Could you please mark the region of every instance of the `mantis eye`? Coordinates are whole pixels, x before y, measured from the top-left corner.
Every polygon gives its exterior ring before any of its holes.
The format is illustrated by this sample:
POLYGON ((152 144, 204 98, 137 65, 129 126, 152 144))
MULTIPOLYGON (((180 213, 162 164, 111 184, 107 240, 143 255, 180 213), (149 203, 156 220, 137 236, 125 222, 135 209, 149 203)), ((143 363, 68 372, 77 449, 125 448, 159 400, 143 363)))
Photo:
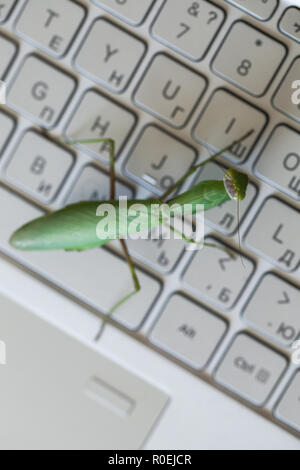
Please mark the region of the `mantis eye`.
POLYGON ((227 193, 231 200, 239 201, 239 196, 237 190, 231 177, 226 173, 224 177, 224 185, 227 193))
POLYGON ((245 197, 248 184, 249 180, 247 175, 237 171, 233 169, 229 169, 224 176, 224 186, 227 193, 230 198, 235 201, 242 201, 245 197))

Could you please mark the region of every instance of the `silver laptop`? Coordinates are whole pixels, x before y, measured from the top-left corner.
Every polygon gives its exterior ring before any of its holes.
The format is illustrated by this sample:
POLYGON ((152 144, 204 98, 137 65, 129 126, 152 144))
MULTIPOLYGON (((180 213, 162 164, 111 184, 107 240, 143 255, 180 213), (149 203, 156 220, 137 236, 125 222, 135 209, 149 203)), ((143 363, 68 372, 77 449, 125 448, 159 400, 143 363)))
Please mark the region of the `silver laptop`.
POLYGON ((300 275, 300 205, 300 4, 287 0, 2 0, 0 7, 0 101, 0 172, 0 252, 0 449, 300 449, 300 275), (132 288, 129 270, 116 245, 83 253, 23 253, 12 250, 7 241, 15 229, 33 218, 79 200, 108 199, 109 190, 108 147, 97 144, 67 146, 65 141, 111 137, 116 140, 118 195, 140 198, 159 196, 193 165, 250 131, 252 136, 204 168, 195 180, 221 179, 225 168, 234 166, 249 174, 250 186, 238 218, 236 204, 228 203, 206 213, 206 237, 241 254, 233 259, 218 250, 187 251, 183 240, 142 240, 129 242, 143 290, 115 313, 99 341, 95 341, 105 313, 132 288))

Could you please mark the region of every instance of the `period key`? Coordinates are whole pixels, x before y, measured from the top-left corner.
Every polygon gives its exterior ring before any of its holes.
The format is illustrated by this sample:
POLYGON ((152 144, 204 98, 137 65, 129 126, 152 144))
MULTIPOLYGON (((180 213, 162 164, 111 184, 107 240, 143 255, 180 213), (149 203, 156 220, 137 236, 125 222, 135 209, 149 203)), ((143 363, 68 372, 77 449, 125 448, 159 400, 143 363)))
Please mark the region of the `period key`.
POLYGON ((285 346, 289 346, 298 338, 300 338, 300 318, 299 314, 300 296, 300 291, 299 287, 288 282, 273 273, 267 273, 260 281, 244 310, 244 317, 246 321, 266 335, 285 346))

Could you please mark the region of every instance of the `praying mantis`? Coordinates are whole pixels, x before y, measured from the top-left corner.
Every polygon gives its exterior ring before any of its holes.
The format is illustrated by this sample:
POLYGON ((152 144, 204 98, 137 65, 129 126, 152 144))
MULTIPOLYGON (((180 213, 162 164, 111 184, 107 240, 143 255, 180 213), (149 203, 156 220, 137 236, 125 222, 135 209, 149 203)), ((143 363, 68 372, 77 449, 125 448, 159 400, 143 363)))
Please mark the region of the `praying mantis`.
MULTIPOLYGON (((103 143, 107 144, 109 151, 110 173, 110 201, 90 201, 82 202, 68 206, 63 209, 45 215, 28 223, 19 229, 11 236, 10 243, 15 249, 27 251, 48 251, 52 250, 83 251, 103 246, 115 239, 119 239, 126 260, 128 264, 133 283, 134 290, 115 304, 107 314, 96 339, 100 338, 108 318, 114 314, 117 309, 140 291, 141 287, 134 265, 125 240, 123 227, 124 221, 120 217, 119 202, 115 199, 116 191, 115 154, 115 142, 111 139, 97 139, 67 142, 74 145, 103 143), (112 205, 116 212, 117 223, 114 232, 108 235, 107 231, 99 232, 99 216, 98 207, 104 203, 112 205)), ((231 200, 239 202, 245 198, 248 185, 248 175, 234 169, 230 169, 225 172, 223 180, 202 181, 178 196, 174 196, 174 192, 179 188, 195 173, 202 167, 224 153, 229 151, 236 145, 250 137, 254 131, 250 131, 242 137, 204 161, 192 167, 157 200, 128 201, 129 210, 135 203, 142 203, 145 208, 145 215, 148 215, 154 202, 159 206, 166 205, 170 207, 175 205, 179 210, 187 204, 192 204, 194 214, 198 206, 202 204, 205 211, 231 200)), ((156 225, 162 225, 165 221, 159 216, 156 220, 156 225)), ((195 241, 183 235, 184 240, 189 243, 195 243, 195 241)), ((220 249, 221 246, 203 243, 203 245, 220 249)), ((132 215, 127 218, 135 219, 132 215)), ((152 229, 153 225, 147 228, 152 229)))

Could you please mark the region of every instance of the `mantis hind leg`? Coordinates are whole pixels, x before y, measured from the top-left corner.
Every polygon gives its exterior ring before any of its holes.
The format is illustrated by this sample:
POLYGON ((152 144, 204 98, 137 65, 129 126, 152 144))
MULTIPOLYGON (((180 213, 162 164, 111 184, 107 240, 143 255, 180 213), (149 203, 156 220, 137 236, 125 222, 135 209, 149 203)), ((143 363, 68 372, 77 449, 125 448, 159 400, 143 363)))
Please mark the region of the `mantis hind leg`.
MULTIPOLYGON (((122 305, 128 301, 141 290, 141 288, 135 268, 125 240, 119 240, 126 260, 128 264, 134 287, 134 291, 129 294, 122 299, 114 305, 103 320, 101 327, 95 338, 95 341, 99 341, 104 331, 107 322, 113 315, 122 305)), ((74 144, 93 143, 106 143, 109 147, 110 175, 110 199, 115 201, 116 193, 116 186, 115 163, 115 142, 111 139, 99 139, 97 140, 84 140, 73 142, 74 144)))
POLYGON ((116 303, 103 320, 101 327, 94 340, 98 342, 102 335, 108 320, 119 308, 133 297, 141 290, 141 287, 133 264, 132 259, 129 253, 126 242, 124 240, 120 240, 125 256, 126 260, 128 263, 131 275, 133 280, 134 286, 134 291, 132 292, 116 303))

